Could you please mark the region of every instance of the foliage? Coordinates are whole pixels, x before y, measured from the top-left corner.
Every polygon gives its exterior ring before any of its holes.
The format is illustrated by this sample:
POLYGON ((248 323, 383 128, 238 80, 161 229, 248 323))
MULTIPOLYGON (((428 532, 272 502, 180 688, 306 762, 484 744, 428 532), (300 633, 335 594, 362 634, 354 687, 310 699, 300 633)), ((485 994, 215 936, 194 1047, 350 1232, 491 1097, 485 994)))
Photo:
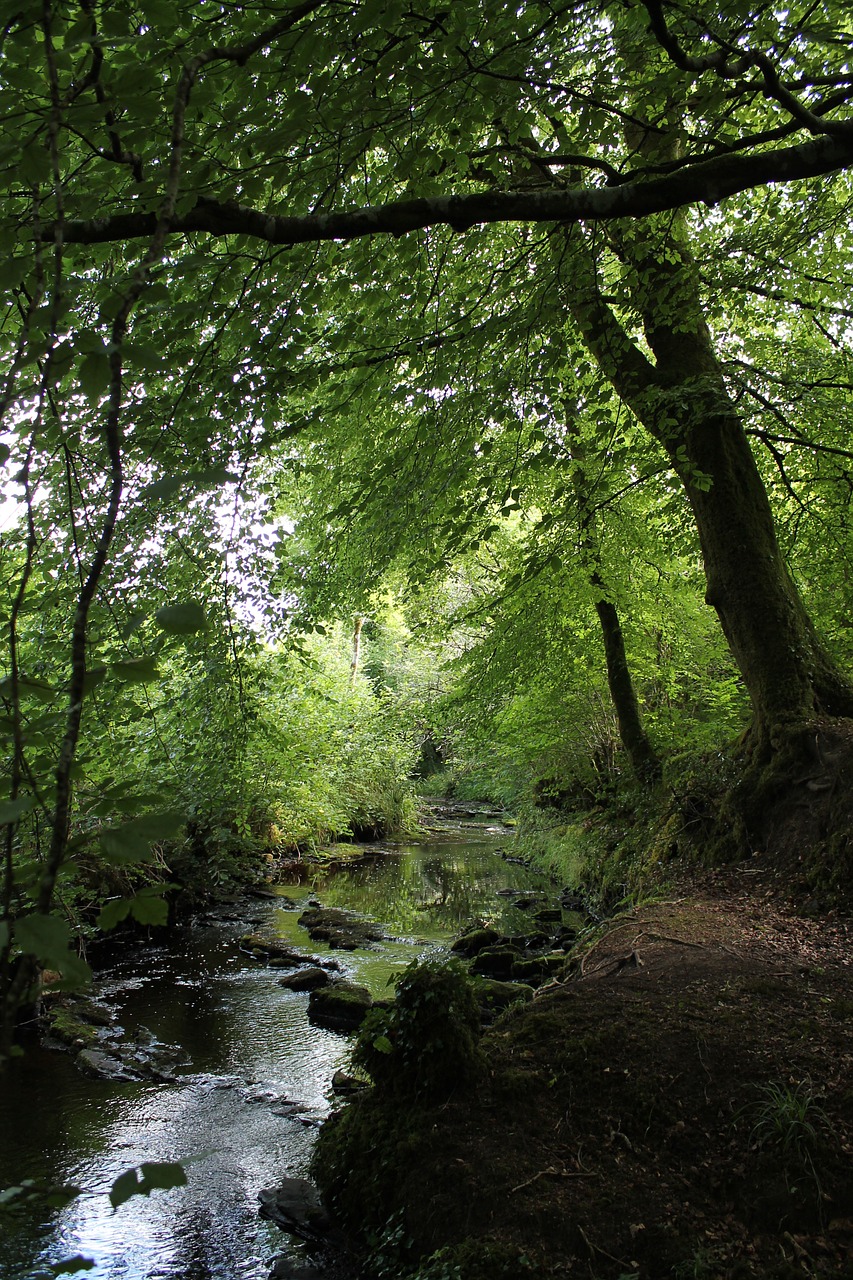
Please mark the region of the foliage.
MULTIPOLYGON (((184 1167, 180 1162, 145 1162, 139 1167, 126 1170, 115 1178, 107 1195, 114 1210, 136 1195, 149 1196, 153 1190, 167 1190, 186 1185, 187 1179, 184 1167)), ((46 1210, 63 1208, 83 1192, 78 1186, 47 1186, 26 1178, 20 1184, 0 1189, 0 1214, 13 1213, 19 1208, 35 1203, 46 1210)), ((96 1265, 94 1261, 79 1255, 49 1265, 52 1274, 59 1275, 92 1269, 96 1265)))
POLYGON ((4 173, 0 409, 10 522, 0 539, 3 614, 0 992, 0 1050, 44 952, 14 943, 16 920, 49 917, 63 893, 76 923, 105 892, 138 903, 174 835, 143 837, 138 824, 188 818, 185 864, 206 860, 221 885, 246 852, 334 831, 390 829, 411 819, 404 777, 419 740, 454 744, 470 787, 510 801, 551 776, 599 788, 626 770, 607 701, 595 614, 616 610, 647 733, 657 753, 707 749, 742 728, 749 698, 758 750, 773 754, 773 724, 851 713, 850 543, 850 17, 841 0, 823 0, 807 14, 757 5, 599 4, 338 5, 320 0, 204 11, 189 2, 83 7, 50 0, 36 14, 7 4, 0 35, 0 169, 4 173), (387 643, 346 696, 345 661, 303 646, 321 670, 301 706, 293 648, 331 618, 369 617, 387 590, 399 590, 411 637, 387 643), (456 649, 477 714, 438 711, 426 658, 456 649), (438 590, 454 600, 405 677, 389 676, 438 590), (314 765, 305 765, 291 711, 304 715, 314 765), (268 694, 287 727, 263 718, 268 694))
POLYGON ((479 1048, 480 1013, 472 984, 464 968, 452 961, 439 960, 411 963, 396 980, 396 997, 390 1007, 371 1009, 360 1030, 352 1054, 353 1065, 367 1073, 382 1096, 387 1094, 422 1104, 444 1099, 456 1088, 464 1088, 475 1081, 482 1065, 479 1048))
POLYGON ((547 1274, 547 1267, 536 1265, 528 1256, 512 1246, 493 1241, 478 1239, 440 1249, 430 1257, 422 1261, 411 1275, 410 1280, 513 1280, 517 1277, 533 1279, 547 1274))
POLYGON ((826 1113, 817 1101, 810 1081, 801 1081, 794 1085, 771 1082, 758 1088, 760 1096, 746 1110, 752 1125, 749 1135, 750 1145, 769 1148, 775 1151, 784 1159, 803 1165, 818 1141, 818 1125, 826 1120, 826 1113))

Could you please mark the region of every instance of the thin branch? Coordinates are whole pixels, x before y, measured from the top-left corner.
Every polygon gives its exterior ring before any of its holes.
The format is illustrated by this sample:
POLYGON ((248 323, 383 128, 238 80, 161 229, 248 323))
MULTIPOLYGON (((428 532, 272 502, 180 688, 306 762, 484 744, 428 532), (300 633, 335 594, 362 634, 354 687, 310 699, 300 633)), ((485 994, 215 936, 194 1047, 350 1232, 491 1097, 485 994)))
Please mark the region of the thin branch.
POLYGON ((849 138, 853 132, 853 123, 846 121, 826 121, 810 110, 782 83, 777 70, 770 58, 762 52, 748 50, 740 53, 735 63, 730 61, 734 51, 724 46, 714 53, 698 58, 688 56, 666 24, 662 0, 641 0, 649 16, 652 33, 667 55, 679 69, 698 76, 709 70, 724 79, 742 79, 751 68, 758 68, 763 78, 763 94, 773 99, 787 111, 792 118, 814 135, 826 135, 841 138, 849 138))

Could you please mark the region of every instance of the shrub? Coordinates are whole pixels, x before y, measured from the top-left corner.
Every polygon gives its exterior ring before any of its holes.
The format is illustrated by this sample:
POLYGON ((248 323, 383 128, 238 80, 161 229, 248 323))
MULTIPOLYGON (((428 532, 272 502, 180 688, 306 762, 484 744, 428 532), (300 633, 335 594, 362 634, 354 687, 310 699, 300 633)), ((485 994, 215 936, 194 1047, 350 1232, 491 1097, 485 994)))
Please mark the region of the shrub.
POLYGON ((397 998, 391 1007, 372 1009, 362 1025, 353 1053, 353 1065, 367 1073, 379 1091, 412 1100, 432 1101, 448 1095, 456 1086, 468 1084, 476 1079, 482 1064, 479 1042, 480 1015, 473 988, 465 970, 457 962, 431 961, 411 964, 396 982, 397 998))

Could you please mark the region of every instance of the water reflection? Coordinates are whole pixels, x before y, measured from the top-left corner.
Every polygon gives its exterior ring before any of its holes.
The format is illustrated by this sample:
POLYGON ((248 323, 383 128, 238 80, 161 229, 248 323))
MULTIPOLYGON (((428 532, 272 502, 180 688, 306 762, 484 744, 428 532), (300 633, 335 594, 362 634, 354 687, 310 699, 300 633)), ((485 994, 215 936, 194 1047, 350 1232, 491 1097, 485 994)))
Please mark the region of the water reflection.
POLYGON ((20 1218, 0 1217, 0 1274, 4 1280, 30 1280, 51 1274, 50 1264, 76 1253, 94 1259, 93 1280, 265 1280, 271 1258, 288 1250, 288 1238, 257 1216, 257 1193, 285 1173, 304 1174, 318 1120, 328 1111, 330 1078, 346 1057, 348 1041, 332 1032, 310 1026, 305 1017, 307 997, 279 987, 277 971, 255 963, 238 949, 239 936, 248 927, 272 927, 307 952, 327 953, 326 946, 311 943, 296 921, 312 893, 326 905, 346 907, 378 920, 393 939, 377 947, 335 955, 344 972, 383 996, 393 976, 413 958, 433 950, 475 917, 514 933, 529 927, 531 921, 497 893, 502 888, 548 892, 545 880, 497 857, 493 843, 425 843, 387 853, 341 870, 303 870, 287 890, 298 906, 285 910, 272 903, 253 906, 253 920, 184 930, 171 938, 168 948, 130 949, 102 980, 103 993, 116 1004, 125 1035, 181 1047, 184 1057, 176 1083, 115 1085, 83 1078, 69 1057, 34 1048, 11 1068, 0 1102, 0 1187, 29 1178, 81 1186, 83 1194, 61 1211, 32 1211, 20 1218), (187 1160, 188 1186, 133 1199, 113 1211, 106 1195, 116 1175, 145 1161, 187 1160))
POLYGON ((490 845, 473 843, 426 843, 379 854, 360 863, 331 870, 308 870, 293 876, 290 883, 312 888, 326 905, 348 907, 383 922, 392 934, 416 936, 442 942, 477 917, 501 930, 516 932, 529 926, 529 918, 514 907, 512 898, 498 896, 501 888, 538 891, 547 896, 554 890, 545 876, 517 864, 504 861, 490 845))

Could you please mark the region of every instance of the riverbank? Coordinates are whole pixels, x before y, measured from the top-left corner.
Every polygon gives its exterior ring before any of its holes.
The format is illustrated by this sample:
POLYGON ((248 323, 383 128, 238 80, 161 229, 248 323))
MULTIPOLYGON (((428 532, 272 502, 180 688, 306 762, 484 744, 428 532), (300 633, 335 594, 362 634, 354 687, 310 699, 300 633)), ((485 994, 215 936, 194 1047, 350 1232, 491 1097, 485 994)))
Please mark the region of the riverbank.
POLYGON ((748 864, 711 875, 665 900, 622 914, 579 948, 569 972, 486 1031, 480 1044, 485 1059, 475 1085, 427 1106, 383 1102, 376 1094, 354 1100, 362 1120, 349 1128, 363 1137, 344 1181, 332 1179, 331 1199, 349 1209, 349 1224, 372 1232, 373 1257, 367 1272, 380 1278, 411 1274, 443 1280, 517 1280, 518 1276, 720 1280, 853 1276, 853 960, 849 919, 802 919, 776 900, 757 866, 748 864), (372 1131, 376 1141, 365 1149, 363 1136, 372 1131))

